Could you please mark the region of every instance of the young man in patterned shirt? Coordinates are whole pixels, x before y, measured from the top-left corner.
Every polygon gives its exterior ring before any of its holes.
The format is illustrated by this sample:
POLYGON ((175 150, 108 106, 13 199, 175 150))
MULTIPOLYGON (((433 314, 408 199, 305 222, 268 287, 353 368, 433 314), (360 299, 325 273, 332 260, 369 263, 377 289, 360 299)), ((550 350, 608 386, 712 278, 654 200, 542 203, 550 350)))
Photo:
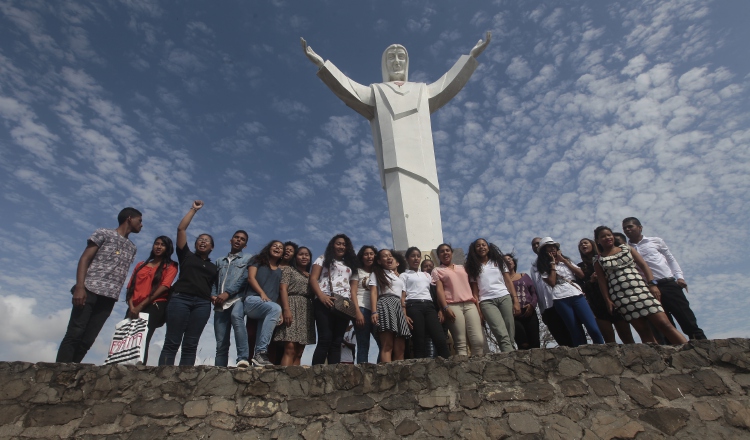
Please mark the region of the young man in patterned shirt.
POLYGON ((75 286, 71 289, 73 306, 67 330, 58 350, 56 362, 81 362, 95 341, 118 299, 130 267, 136 255, 136 245, 128 239, 129 233, 139 233, 142 227, 142 214, 135 208, 129 207, 122 210, 118 216, 119 227, 115 229, 98 229, 89 238, 85 249, 78 262, 75 286))

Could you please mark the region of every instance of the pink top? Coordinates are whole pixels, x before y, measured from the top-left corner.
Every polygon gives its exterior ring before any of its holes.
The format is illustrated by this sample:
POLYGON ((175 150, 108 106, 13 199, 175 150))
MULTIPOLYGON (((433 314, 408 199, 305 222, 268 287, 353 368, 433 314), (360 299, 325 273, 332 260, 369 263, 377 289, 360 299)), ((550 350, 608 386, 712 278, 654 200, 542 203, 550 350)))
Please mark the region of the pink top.
POLYGON ((432 272, 432 277, 433 283, 437 283, 438 280, 442 282, 447 304, 455 304, 469 301, 473 301, 473 297, 469 282, 469 278, 467 273, 462 265, 453 265, 454 270, 448 267, 442 266, 436 267, 432 272))

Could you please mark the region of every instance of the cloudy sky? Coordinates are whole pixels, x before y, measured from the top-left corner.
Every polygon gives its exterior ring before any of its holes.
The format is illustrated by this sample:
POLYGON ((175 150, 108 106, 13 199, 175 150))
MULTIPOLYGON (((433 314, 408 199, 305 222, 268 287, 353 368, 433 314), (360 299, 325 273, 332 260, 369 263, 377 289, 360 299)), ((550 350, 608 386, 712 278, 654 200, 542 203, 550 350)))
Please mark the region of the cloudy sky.
MULTIPOLYGON (((669 0, 602 2, 479 1, 259 2, 162 2, 154 0, 64 1, 0 0, 0 263, 0 360, 52 361, 67 323, 77 261, 93 229, 116 226, 116 212, 128 205, 144 211, 144 229, 131 237, 139 247, 137 262, 146 258, 156 235, 171 234, 194 198, 206 201, 188 233, 211 232, 218 242, 213 257, 226 254, 231 233, 240 227, 250 232, 249 251, 257 251, 270 239, 294 240, 320 254, 331 235, 344 231, 359 245, 391 246, 389 221, 367 121, 340 102, 315 75, 316 69, 302 54, 298 38, 304 36, 315 51, 362 85, 380 81, 380 56, 387 45, 400 42, 410 50, 410 81, 434 82, 489 29, 494 36, 470 82, 451 103, 432 116, 445 240, 461 248, 480 235, 519 255, 523 270, 531 263, 530 240, 539 234, 561 240, 564 252, 578 261, 576 242, 602 223, 617 228, 625 216, 640 217, 645 234, 664 237, 684 269, 698 321, 709 337, 750 337, 746 247, 750 209, 750 58, 748 54, 750 1, 669 0)), ((115 324, 125 312, 120 302, 85 361, 102 363, 115 324)), ((212 320, 202 337, 199 359, 214 356, 212 320)), ((157 359, 164 330, 155 335, 151 359, 157 359)))

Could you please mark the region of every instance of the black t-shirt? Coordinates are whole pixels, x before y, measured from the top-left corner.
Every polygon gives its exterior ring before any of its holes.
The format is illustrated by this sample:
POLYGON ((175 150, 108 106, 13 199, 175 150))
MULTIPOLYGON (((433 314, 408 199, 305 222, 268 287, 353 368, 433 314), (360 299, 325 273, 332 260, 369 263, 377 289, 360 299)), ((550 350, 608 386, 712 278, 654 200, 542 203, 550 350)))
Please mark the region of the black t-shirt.
POLYGON ((204 260, 193 253, 187 244, 182 248, 177 247, 177 253, 180 271, 178 280, 173 286, 173 292, 178 293, 201 297, 210 300, 211 287, 218 272, 217 267, 209 260, 204 260))

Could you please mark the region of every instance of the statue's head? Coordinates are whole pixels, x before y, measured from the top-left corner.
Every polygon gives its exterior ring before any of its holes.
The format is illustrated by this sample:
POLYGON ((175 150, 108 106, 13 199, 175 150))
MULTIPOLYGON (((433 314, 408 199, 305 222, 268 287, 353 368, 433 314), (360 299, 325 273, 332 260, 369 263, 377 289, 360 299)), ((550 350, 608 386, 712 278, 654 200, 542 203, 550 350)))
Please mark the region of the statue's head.
POLYGON ((393 44, 384 51, 382 58, 382 74, 384 82, 397 81, 408 81, 408 53, 403 45, 393 44))

